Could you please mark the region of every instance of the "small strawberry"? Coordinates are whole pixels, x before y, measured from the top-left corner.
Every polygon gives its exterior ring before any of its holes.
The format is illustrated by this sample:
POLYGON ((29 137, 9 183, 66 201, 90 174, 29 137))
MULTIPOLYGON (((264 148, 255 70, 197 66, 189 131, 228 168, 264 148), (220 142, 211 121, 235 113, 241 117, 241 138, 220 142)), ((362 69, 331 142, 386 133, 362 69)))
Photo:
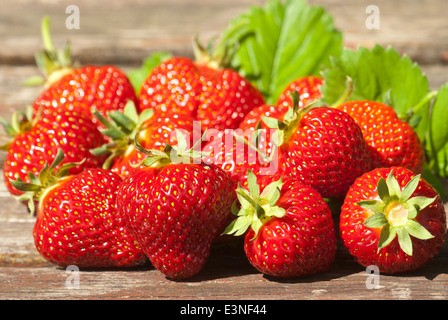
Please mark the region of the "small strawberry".
POLYGON ((290 92, 298 91, 300 97, 299 104, 299 108, 301 108, 316 100, 320 99, 322 95, 320 88, 323 84, 323 79, 318 76, 306 76, 297 79, 293 81, 286 87, 278 98, 276 106, 291 107, 293 106, 293 102, 291 98, 290 92))
POLYGON ((210 253, 211 247, 214 241, 224 229, 231 213, 231 206, 235 198, 232 181, 226 172, 213 164, 207 165, 195 158, 196 146, 188 150, 186 140, 182 134, 178 134, 178 144, 176 148, 167 145, 165 152, 144 150, 137 144, 140 151, 148 153, 148 157, 143 161, 147 166, 139 168, 126 177, 119 190, 118 208, 129 229, 138 241, 142 249, 149 258, 154 266, 169 279, 185 279, 190 278, 199 273, 210 253))
POLYGON ((359 127, 353 119, 345 112, 329 107, 317 107, 310 105, 305 108, 299 109, 299 98, 297 92, 292 93, 294 107, 289 110, 282 121, 262 116, 264 122, 271 128, 278 129, 278 143, 284 157, 285 174, 304 183, 313 187, 324 197, 343 197, 355 179, 370 169, 370 161, 366 143, 359 127))
POLYGON ((212 61, 198 44, 197 56, 195 61, 185 57, 175 57, 163 62, 152 71, 142 85, 139 98, 139 104, 141 109, 153 108, 157 111, 181 113, 189 114, 201 122, 205 129, 235 129, 250 110, 264 103, 263 97, 257 89, 235 71, 224 68, 216 61, 212 61))
MULTIPOLYGON (((87 168, 100 167, 106 158, 91 154, 90 150, 98 147, 105 143, 104 137, 89 117, 74 110, 70 111, 64 109, 54 109, 36 116, 31 120, 33 111, 29 110, 27 115, 23 114, 23 119, 19 119, 18 115, 14 116, 11 125, 2 120, 7 132, 13 139, 1 149, 7 151, 6 160, 3 167, 3 172, 7 188, 12 195, 19 195, 23 193, 11 186, 9 179, 15 180, 19 178, 26 182, 30 182, 29 172, 38 175, 47 162, 52 163, 57 154, 59 148, 65 153, 64 163, 85 161, 82 164, 71 168, 69 173, 76 174, 87 168)), ((69 105, 76 106, 83 103, 74 102, 69 105)), ((79 109, 78 107, 72 109, 79 109)))
POLYGON ((90 168, 76 175, 67 175, 70 167, 76 164, 65 164, 61 166, 63 154, 60 149, 51 166, 46 165, 37 176, 30 173, 32 183, 25 183, 19 179, 10 181, 16 188, 26 193, 20 199, 28 199, 32 211, 36 210, 37 216, 33 233, 36 248, 41 255, 50 262, 63 267, 75 265, 81 268, 130 267, 141 264, 147 259, 138 246, 136 242, 125 227, 123 221, 117 212, 116 205, 117 191, 122 179, 114 173, 100 168, 90 168))
POLYGON ((407 168, 417 174, 422 173, 425 159, 423 146, 415 130, 406 122, 400 119, 393 108, 387 105, 377 102, 376 101, 351 101, 340 104, 336 108, 349 114, 361 128, 371 156, 374 168, 398 166, 407 168))
POLYGON ((241 235, 245 233, 244 250, 251 264, 262 273, 277 277, 295 277, 306 276, 327 270, 334 260, 336 252, 336 239, 335 228, 329 207, 319 193, 310 187, 290 178, 280 179, 269 184, 262 189, 258 186, 254 173, 247 172, 249 182, 248 187, 249 191, 241 187, 237 188, 237 194, 241 208, 238 212, 234 212, 239 217, 225 230, 225 234, 241 235))
MULTIPOLYGON (((89 115, 92 107, 93 107, 105 116, 107 111, 118 110, 122 110, 129 100, 137 104, 137 97, 130 81, 124 73, 116 67, 108 65, 104 66, 91 66, 75 67, 71 60, 69 45, 65 50, 60 52, 55 50, 51 41, 49 31, 49 19, 45 18, 42 24, 42 36, 44 40, 45 49, 36 55, 36 61, 38 66, 46 76, 45 83, 45 89, 33 103, 34 114, 36 114, 42 109, 44 113, 55 108, 65 108, 72 111, 75 106, 77 112, 84 112, 89 115), (77 104, 73 104, 74 101, 82 102, 77 104)), ((97 120, 93 118, 94 123, 97 120)))
POLYGON ((174 130, 180 130, 185 135, 189 137, 190 145, 202 135, 201 127, 191 116, 184 114, 154 112, 154 109, 146 109, 139 115, 136 107, 132 102, 128 102, 123 111, 113 111, 106 114, 112 121, 107 119, 97 111, 93 111, 94 116, 104 125, 105 129, 101 130, 104 135, 109 138, 108 142, 91 152, 96 155, 109 155, 102 168, 109 169, 123 177, 127 175, 133 170, 135 165, 141 162, 147 156, 135 149, 134 140, 137 139, 143 148, 163 151, 167 144, 177 144, 177 137, 174 130))
POLYGON ((443 204, 439 195, 434 188, 418 175, 403 167, 391 167, 374 169, 358 178, 348 192, 341 210, 340 223, 340 233, 345 246, 348 250, 362 266, 376 265, 382 273, 393 274, 414 271, 427 263, 439 252, 446 238, 446 215, 443 204))

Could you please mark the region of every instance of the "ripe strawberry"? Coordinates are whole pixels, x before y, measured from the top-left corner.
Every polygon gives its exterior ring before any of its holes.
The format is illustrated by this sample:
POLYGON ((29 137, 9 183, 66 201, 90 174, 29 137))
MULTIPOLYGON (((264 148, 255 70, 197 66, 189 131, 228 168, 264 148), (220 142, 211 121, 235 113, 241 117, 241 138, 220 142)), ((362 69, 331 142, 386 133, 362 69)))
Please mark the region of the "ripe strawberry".
POLYGON ((371 156, 374 168, 398 166, 405 167, 417 174, 422 172, 425 160, 423 146, 415 130, 406 122, 400 119, 393 108, 382 103, 371 101, 349 101, 335 107, 349 114, 361 128, 371 156))
POLYGON ((285 174, 313 187, 324 197, 343 197, 355 179, 370 169, 370 160, 366 145, 359 127, 347 113, 333 108, 325 107, 315 107, 311 105, 306 108, 299 109, 299 98, 297 92, 293 93, 294 107, 289 110, 283 121, 271 118, 263 117, 263 121, 270 127, 279 129, 278 136, 278 143, 285 157, 285 174))
POLYGON ((260 188, 253 173, 248 172, 249 186, 249 192, 241 187, 237 189, 237 193, 241 208, 237 214, 238 218, 225 230, 225 234, 245 235, 244 249, 251 264, 261 272, 268 275, 279 277, 295 277, 306 276, 327 270, 334 260, 336 252, 336 239, 335 228, 329 207, 319 193, 310 187, 290 178, 280 179, 269 184, 265 188, 260 188))
POLYGON ((139 102, 141 109, 153 108, 157 111, 181 113, 189 114, 201 122, 205 129, 213 128, 218 130, 229 129, 235 129, 250 110, 264 103, 261 93, 235 71, 221 67, 208 60, 203 53, 194 61, 184 57, 174 57, 162 63, 154 69, 144 82, 140 91, 139 102))
MULTIPOLYGON (((19 178, 26 182, 30 182, 29 172, 38 175, 46 163, 52 163, 60 148, 66 155, 63 163, 84 161, 82 164, 71 168, 69 173, 76 174, 87 168, 100 167, 106 158, 91 154, 90 150, 98 147, 105 143, 105 139, 94 123, 88 117, 75 111, 69 111, 65 109, 55 109, 37 116, 31 122, 32 113, 31 109, 23 119, 19 120, 18 116, 14 117, 12 126, 3 121, 6 126, 6 131, 13 137, 11 142, 4 147, 7 152, 6 159, 3 169, 6 187, 12 195, 19 195, 23 193, 11 186, 9 179, 15 180, 19 178)), ((83 103, 77 102, 69 104, 76 106, 83 103)), ((72 109, 80 109, 76 107, 72 109)))
POLYGON ((247 172, 248 168, 258 176, 273 175, 282 168, 277 161, 279 157, 276 153, 272 158, 261 149, 257 148, 257 142, 252 139, 252 132, 248 136, 242 132, 237 130, 226 130, 219 133, 209 142, 202 148, 205 155, 202 160, 206 163, 218 165, 229 174, 234 184, 234 190, 239 185, 247 187, 247 172))
POLYGON ((289 107, 293 107, 293 102, 291 98, 290 92, 298 91, 300 97, 299 108, 301 108, 314 101, 319 99, 322 96, 320 88, 323 84, 323 78, 316 76, 306 76, 297 79, 291 82, 284 90, 279 97, 277 101, 277 106, 289 107))
POLYGON ((198 161, 191 163, 191 156, 195 149, 186 150, 186 141, 183 135, 178 135, 178 148, 167 146, 164 153, 157 151, 146 151, 149 155, 146 162, 147 167, 139 168, 126 177, 119 191, 118 208, 128 227, 153 265, 169 279, 183 279, 190 278, 199 273, 210 253, 211 247, 214 241, 224 229, 228 218, 231 214, 231 206, 235 198, 232 181, 226 172, 213 164, 207 165, 198 161), (174 159, 181 160, 176 163, 174 159))
POLYGON ((366 267, 370 265, 377 265, 381 273, 393 274, 414 271, 430 261, 440 250, 446 236, 446 215, 443 204, 439 195, 434 188, 418 175, 403 167, 391 167, 374 169, 358 178, 348 192, 341 210, 340 223, 340 233, 345 246, 360 264, 366 267))
MULTIPOLYGON (((64 52, 57 52, 53 47, 49 33, 49 22, 47 18, 42 22, 42 35, 44 39, 45 49, 41 52, 37 54, 36 59, 38 65, 46 77, 45 89, 33 103, 34 114, 37 114, 41 109, 45 113, 54 108, 65 108, 72 111, 75 106, 78 113, 84 112, 90 115, 90 109, 93 107, 105 116, 107 111, 118 110, 122 110, 129 99, 137 104, 137 97, 130 81, 124 73, 117 67, 108 65, 104 66, 92 66, 74 67, 71 61, 70 53, 68 45, 64 52), (82 103, 73 104, 74 100, 82 103)), ((97 120, 92 117, 94 122, 97 120)))
POLYGON ((103 167, 117 173, 122 177, 127 176, 146 156, 135 148, 134 140, 138 139, 140 144, 147 149, 152 149, 163 151, 167 144, 177 144, 177 137, 174 130, 179 130, 189 137, 190 145, 202 135, 201 126, 196 124, 191 116, 184 114, 168 113, 156 112, 154 115, 154 109, 146 109, 139 115, 134 103, 130 102, 125 107, 123 112, 115 111, 107 113, 107 116, 113 120, 109 121, 97 111, 93 113, 106 128, 100 131, 111 140, 91 152, 96 155, 109 155, 103 166, 103 167))
POLYGON ((36 209, 37 217, 33 233, 36 248, 41 255, 50 262, 63 267, 70 265, 75 265, 81 268, 130 267, 141 264, 147 259, 129 232, 125 227, 122 218, 118 215, 116 207, 117 191, 122 179, 114 173, 100 168, 90 168, 76 175, 66 175, 71 164, 66 164, 55 170, 61 163, 63 154, 60 149, 57 156, 51 166, 46 166, 41 172, 38 177, 34 175, 31 183, 24 183, 20 179, 12 182, 16 188, 26 192, 22 199, 29 198, 32 210, 36 209), (37 208, 33 207, 33 203, 38 203, 37 208))

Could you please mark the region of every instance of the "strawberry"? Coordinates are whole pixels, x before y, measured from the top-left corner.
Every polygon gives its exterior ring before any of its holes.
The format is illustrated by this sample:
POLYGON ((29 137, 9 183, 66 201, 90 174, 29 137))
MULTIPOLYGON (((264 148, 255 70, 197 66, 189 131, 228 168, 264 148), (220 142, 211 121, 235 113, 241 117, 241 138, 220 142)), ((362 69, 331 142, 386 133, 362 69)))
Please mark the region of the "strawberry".
POLYGON ((249 111, 255 107, 264 103, 263 97, 257 89, 235 71, 223 67, 214 61, 210 61, 202 49, 198 49, 197 57, 194 61, 185 57, 175 57, 163 62, 150 73, 142 85, 139 97, 139 104, 142 110, 149 108, 153 108, 157 111, 181 113, 189 114, 201 122, 205 129, 213 128, 218 130, 229 129, 235 129, 249 111))
MULTIPOLYGON (((19 195, 23 193, 11 186, 9 179, 15 180, 19 178, 26 182, 30 182, 29 172, 37 175, 43 168, 46 162, 52 163, 60 148, 65 154, 64 163, 85 161, 80 165, 70 168, 70 174, 76 174, 87 168, 100 167, 106 158, 91 154, 90 150, 98 147, 105 143, 104 137, 89 117, 74 110, 70 111, 64 109, 55 109, 34 117, 31 122, 32 110, 28 110, 28 115, 24 115, 24 119, 19 119, 19 116, 14 116, 12 125, 7 124, 6 121, 2 120, 7 132, 13 137, 10 143, 4 146, 3 150, 7 151, 6 160, 4 164, 3 171, 6 187, 12 195, 19 195)), ((78 106, 81 102, 74 102, 69 105, 78 106)), ((72 109, 78 109, 83 107, 75 107, 72 109)))
MULTIPOLYGON (((90 115, 90 109, 93 107, 101 113, 105 115, 107 111, 116 110, 123 110, 125 104, 130 100, 137 104, 137 97, 130 81, 127 77, 119 68, 110 65, 100 66, 89 66, 75 67, 71 60, 69 46, 62 52, 56 51, 52 45, 49 33, 49 19, 45 18, 42 24, 42 35, 45 45, 45 49, 36 55, 37 64, 45 75, 45 89, 33 103, 34 114, 36 114, 42 109, 44 113, 55 108, 65 108, 72 111, 74 107, 81 107, 81 109, 76 109, 77 112, 84 112, 90 115), (82 103, 73 104, 74 100, 82 103)), ((92 118, 94 122, 97 120, 92 118)))
MULTIPOLYGON (((228 234, 241 235, 245 233, 244 249, 250 263, 262 273, 277 277, 301 277, 325 271, 329 268, 334 260, 336 252, 336 239, 335 228, 329 207, 319 193, 309 186, 290 178, 280 179, 268 184, 263 189, 259 186, 255 175, 250 170, 247 174, 249 182, 248 187, 249 191, 241 187, 237 188, 237 194, 241 208, 238 212, 233 212, 239 216, 223 233, 228 234)), ((258 182, 263 186, 263 182, 258 182)))
POLYGON ((206 163, 218 165, 229 174, 234 184, 234 189, 239 185, 247 187, 247 172, 248 168, 258 176, 273 175, 282 168, 277 161, 279 155, 275 154, 270 158, 267 153, 257 147, 257 141, 252 140, 253 135, 250 131, 249 136, 242 132, 237 130, 226 130, 215 135, 211 141, 206 144, 202 149, 205 155, 202 160, 206 163))
POLYGON ((422 173, 425 159, 423 146, 415 130, 406 122, 400 119, 393 108, 387 105, 378 102, 362 100, 346 102, 336 106, 336 108, 349 114, 361 128, 371 156, 374 168, 398 166, 407 168, 417 174, 422 173))
POLYGON ((91 152, 96 155, 109 155, 102 168, 109 169, 123 177, 127 176, 146 156, 135 148, 134 140, 138 139, 140 144, 147 149, 155 149, 162 152, 167 144, 177 144, 177 137, 174 130, 180 130, 189 137, 190 144, 202 136, 201 127, 191 116, 184 114, 168 113, 159 111, 155 113, 153 109, 146 109, 139 115, 136 106, 129 101, 122 112, 118 111, 107 112, 107 116, 113 121, 110 121, 100 113, 95 110, 93 113, 106 129, 100 130, 105 136, 109 138, 108 142, 91 152))
POLYGON ((446 236, 446 214, 440 196, 431 185, 419 176, 404 167, 391 167, 374 169, 358 178, 348 192, 341 209, 340 224, 340 233, 345 246, 348 250, 362 266, 376 265, 381 273, 394 274, 414 271, 429 262, 440 250, 446 236))
POLYGON ((294 80, 286 86, 286 87, 278 98, 276 106, 291 107, 293 106, 293 102, 291 99, 290 92, 296 91, 300 94, 299 108, 301 108, 316 100, 320 99, 322 95, 320 88, 323 84, 323 79, 318 76, 306 76, 294 80))
POLYGON ((117 191, 122 179, 115 173, 99 168, 90 168, 76 175, 67 175, 69 167, 75 164, 65 164, 61 166, 64 154, 59 150, 52 165, 43 168, 38 177, 32 174, 32 183, 26 183, 20 180, 11 181, 14 186, 25 193, 21 198, 30 200, 30 208, 37 213, 33 234, 36 248, 43 257, 50 262, 63 267, 75 265, 81 268, 131 267, 144 263, 147 259, 138 246, 134 238, 130 235, 117 211, 116 205, 117 191), (34 203, 39 204, 35 208, 34 203))
POLYGON ((232 181, 226 172, 213 164, 207 165, 195 158, 195 146, 187 151, 185 137, 178 133, 178 144, 176 148, 167 145, 165 152, 145 150, 137 143, 138 149, 149 154, 145 161, 146 166, 139 168, 126 177, 119 190, 118 208, 129 229, 138 241, 142 249, 149 258, 156 269, 162 272, 168 279, 185 279, 190 278, 199 273, 210 253, 211 247, 214 241, 224 229, 231 213, 231 206, 235 198, 232 181))
POLYGON ((271 128, 279 129, 277 142, 285 158, 283 162, 286 175, 298 180, 314 188, 324 197, 343 197, 355 179, 370 169, 370 161, 366 143, 359 127, 353 119, 345 112, 329 107, 317 107, 310 105, 305 108, 299 109, 299 98, 296 90, 292 95, 294 107, 289 110, 282 121, 262 116, 264 122, 271 128))

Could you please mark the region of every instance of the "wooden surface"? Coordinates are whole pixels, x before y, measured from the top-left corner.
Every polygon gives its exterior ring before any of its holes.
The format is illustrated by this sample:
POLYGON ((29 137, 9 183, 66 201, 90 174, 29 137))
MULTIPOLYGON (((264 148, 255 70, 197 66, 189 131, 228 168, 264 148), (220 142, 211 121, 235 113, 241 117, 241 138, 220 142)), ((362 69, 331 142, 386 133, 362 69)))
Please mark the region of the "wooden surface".
MULTIPOLYGON (((402 276, 380 275, 378 289, 367 289, 366 284, 369 275, 348 254, 340 245, 336 260, 328 272, 303 279, 281 280, 263 276, 249 265, 240 246, 215 248, 207 263, 199 275, 190 281, 180 282, 169 281, 149 265, 127 270, 82 270, 79 274, 79 289, 71 289, 65 286, 69 273, 44 261, 35 250, 32 235, 34 218, 29 216, 24 207, 8 194, 0 180, 0 299, 130 299, 241 300, 264 299, 288 300, 303 299, 448 299, 448 247, 446 243, 440 254, 429 264, 413 274, 402 276)), ((66 8, 71 2, 50 0, 24 1, 3 0, 0 15, 0 116, 9 118, 12 111, 31 103, 41 89, 21 86, 23 80, 38 73, 33 60, 34 51, 40 48, 40 19, 47 14, 51 17, 54 42, 61 47, 69 37, 75 58, 85 64, 99 64, 114 63, 126 71, 138 65, 143 58, 154 50, 168 50, 176 54, 191 55, 190 42, 194 33, 206 40, 218 34, 231 18, 246 10, 252 4, 261 4, 265 1, 234 0, 224 1, 212 0, 196 2, 191 0, 147 1, 140 0, 118 1, 77 1, 80 11, 81 25, 79 30, 65 29, 66 8)), ((314 0, 309 3, 325 6, 334 16, 336 25, 344 33, 346 46, 371 46, 375 43, 393 46, 419 63, 428 76, 431 87, 436 88, 448 80, 448 2, 444 0, 429 0, 424 2, 413 0, 375 1, 381 13, 380 31, 365 29, 365 8, 372 2, 363 0, 314 0)), ((4 152, 0 156, 0 165, 4 160, 4 152)))

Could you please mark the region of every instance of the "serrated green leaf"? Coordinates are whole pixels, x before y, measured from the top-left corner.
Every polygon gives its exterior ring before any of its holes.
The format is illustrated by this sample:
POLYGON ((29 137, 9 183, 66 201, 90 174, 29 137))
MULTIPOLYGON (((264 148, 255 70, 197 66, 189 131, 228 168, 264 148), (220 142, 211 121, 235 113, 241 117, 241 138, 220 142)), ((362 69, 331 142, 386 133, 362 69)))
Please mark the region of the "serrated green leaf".
POLYGON ((429 143, 426 144, 426 148, 430 157, 430 167, 439 175, 443 177, 448 177, 448 128, 446 124, 448 123, 448 83, 446 83, 438 90, 436 98, 432 107, 429 128, 429 143))
POLYGON ((332 17, 321 7, 308 5, 305 0, 288 0, 284 2, 277 0, 270 0, 262 7, 254 6, 248 11, 231 21, 230 25, 225 29, 219 46, 229 48, 238 47, 234 51, 228 67, 236 70, 254 84, 265 96, 267 103, 276 103, 280 94, 290 82, 300 77, 310 75, 319 75, 324 65, 329 64, 329 56, 338 56, 342 49, 342 34, 335 28, 332 17), (244 30, 243 35, 235 30, 244 30))
POLYGON ((436 197, 432 198, 429 198, 421 196, 418 196, 411 198, 405 203, 409 206, 411 205, 415 207, 419 210, 421 210, 423 209, 435 201, 436 197))
POLYGON ((398 199, 397 200, 401 198, 401 190, 400 186, 398 182, 393 174, 393 169, 389 174, 386 180, 386 184, 387 184, 390 196, 391 198, 395 197, 398 199))
POLYGON ((388 186, 385 179, 382 177, 380 177, 380 178, 377 185, 377 191, 379 196, 381 200, 385 203, 389 202, 390 198, 390 195, 388 186))
POLYGON ((428 80, 419 66, 406 56, 401 56, 393 47, 385 48, 376 44, 371 50, 361 47, 356 50, 345 48, 340 56, 332 58, 330 66, 323 72, 324 84, 321 88, 324 101, 330 105, 337 101, 344 91, 346 77, 349 76, 353 81, 354 88, 349 100, 365 100, 376 101, 389 104, 394 108, 398 115, 406 115, 411 110, 418 106, 418 110, 414 110, 413 116, 421 118, 416 130, 421 140, 425 141, 429 118, 429 101, 425 101, 430 90, 428 80))

